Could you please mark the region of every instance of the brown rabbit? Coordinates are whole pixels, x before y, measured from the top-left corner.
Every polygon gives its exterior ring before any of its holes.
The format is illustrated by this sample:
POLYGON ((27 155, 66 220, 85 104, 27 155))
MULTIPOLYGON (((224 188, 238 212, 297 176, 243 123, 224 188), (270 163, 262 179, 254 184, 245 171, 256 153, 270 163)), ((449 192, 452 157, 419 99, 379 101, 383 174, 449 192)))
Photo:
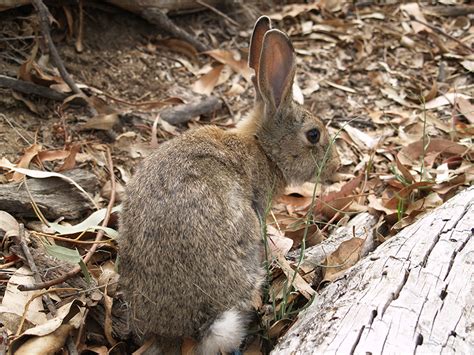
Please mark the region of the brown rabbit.
POLYGON ((238 349, 245 334, 253 297, 259 293, 263 280, 261 223, 264 223, 264 211, 274 195, 279 193, 287 184, 324 179, 330 176, 339 165, 339 160, 323 122, 293 100, 292 93, 296 59, 291 42, 285 34, 270 27, 270 19, 262 16, 256 23, 251 40, 249 64, 255 71, 254 84, 256 91, 256 100, 253 112, 233 130, 226 131, 214 126, 207 126, 184 134, 163 144, 148 157, 128 185, 121 218, 120 237, 120 263, 121 283, 131 309, 130 321, 135 331, 143 336, 155 335, 164 342, 190 337, 198 340, 197 353, 211 355, 238 349))

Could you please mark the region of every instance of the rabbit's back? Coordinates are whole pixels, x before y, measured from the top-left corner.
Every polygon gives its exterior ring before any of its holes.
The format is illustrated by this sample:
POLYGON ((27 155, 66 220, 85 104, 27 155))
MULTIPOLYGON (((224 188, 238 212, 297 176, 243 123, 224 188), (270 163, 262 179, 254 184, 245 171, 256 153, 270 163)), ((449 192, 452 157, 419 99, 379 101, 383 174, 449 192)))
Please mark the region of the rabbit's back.
POLYGON ((259 287, 262 281, 260 224, 256 206, 263 201, 255 201, 255 167, 245 165, 244 161, 251 161, 247 155, 254 155, 260 152, 249 150, 249 145, 237 136, 214 127, 208 127, 181 136, 164 144, 146 160, 127 188, 127 197, 124 202, 121 225, 120 256, 121 281, 130 302, 132 326, 145 334, 153 333, 163 336, 190 336, 200 338, 204 330, 222 313, 236 306, 243 310, 248 309, 253 295, 259 287))

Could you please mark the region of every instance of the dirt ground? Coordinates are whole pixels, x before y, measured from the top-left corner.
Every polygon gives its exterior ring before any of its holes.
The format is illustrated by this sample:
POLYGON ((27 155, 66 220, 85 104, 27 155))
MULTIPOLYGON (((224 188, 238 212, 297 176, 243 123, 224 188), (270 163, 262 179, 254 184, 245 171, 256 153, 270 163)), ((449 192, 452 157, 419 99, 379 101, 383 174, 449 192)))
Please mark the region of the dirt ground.
MULTIPOLYGON (((474 31, 471 25, 473 18, 470 9, 454 17, 439 10, 451 7, 441 3, 434 6, 410 4, 353 5, 335 1, 333 5, 297 4, 281 6, 280 2, 267 5, 250 3, 225 11, 234 21, 210 11, 205 11, 173 17, 174 22, 214 51, 201 55, 189 44, 171 39, 168 34, 136 15, 108 5, 90 4, 84 8, 83 35, 79 34, 79 9, 73 5, 50 8, 57 23, 52 34, 60 55, 72 77, 91 100, 92 111, 67 99, 61 102, 0 88, 0 157, 16 163, 26 162, 25 168, 58 171, 76 146, 73 167, 92 171, 98 178, 100 189, 92 192, 95 202, 105 208, 111 194, 105 146, 111 148, 119 203, 123 189, 138 163, 149 153, 153 135, 159 143, 192 128, 212 123, 229 129, 251 109, 254 93, 245 65, 253 22, 262 14, 269 14, 277 27, 288 33, 295 47, 298 62, 297 82, 306 107, 323 119, 332 135, 339 135, 336 144, 343 160, 337 181, 323 188, 328 197, 320 200, 342 212, 331 213, 310 203, 312 186, 293 187, 276 203, 268 225, 279 230, 284 238, 292 238, 293 249, 300 249, 307 210, 314 209, 312 244, 325 239, 336 225, 342 225, 355 213, 367 211, 380 217, 381 226, 378 244, 472 183, 474 176, 472 149, 474 130, 473 95, 474 31), (172 125, 162 120, 153 128, 156 117, 164 108, 205 98, 204 92, 217 97, 224 103, 220 109, 194 118, 185 124, 172 125), (43 159, 40 151, 58 155, 56 159, 43 159), (26 159, 27 151, 34 146, 37 153, 26 159)), ((33 82, 63 92, 68 90, 47 57, 41 55, 42 42, 37 40, 38 20, 31 7, 26 7, 0 12, 0 74, 33 82)), ((281 317, 273 318, 261 307, 260 338, 250 340, 251 353, 266 352, 295 317, 283 312, 281 317)), ((281 292, 284 274, 276 265, 271 280, 275 288, 281 292)), ((82 350, 97 344, 109 349, 111 344, 101 334, 100 341, 83 340, 82 350)), ((296 308, 303 307, 305 299, 296 288, 291 298, 296 308)), ((315 289, 325 279, 324 275, 317 280, 306 281, 315 289)), ((8 184, 12 177, 4 171, 0 183, 8 184)), ((114 256, 115 247, 106 246, 114 256)), ((4 259, 10 252, 4 248, 4 259)), ((267 309, 272 302, 266 298, 267 309)))

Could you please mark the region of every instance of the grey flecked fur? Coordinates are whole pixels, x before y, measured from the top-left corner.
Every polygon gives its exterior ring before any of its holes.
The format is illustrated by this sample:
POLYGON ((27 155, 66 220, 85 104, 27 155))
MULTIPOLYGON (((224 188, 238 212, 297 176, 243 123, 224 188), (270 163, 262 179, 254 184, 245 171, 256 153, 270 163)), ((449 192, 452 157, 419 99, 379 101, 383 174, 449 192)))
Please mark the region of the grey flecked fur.
MULTIPOLYGON (((251 46, 251 51, 262 50, 254 55, 260 58, 256 82, 257 98, 253 113, 235 129, 226 131, 214 126, 208 126, 184 134, 163 144, 145 160, 127 187, 121 220, 119 245, 121 285, 130 304, 132 328, 141 336, 154 335, 172 338, 193 337, 199 341, 217 317, 232 308, 244 311, 251 310, 252 299, 259 291, 263 278, 260 216, 272 197, 280 192, 288 184, 311 180, 330 146, 330 139, 323 123, 317 118, 292 100, 291 88, 295 70, 294 51, 286 35, 273 29, 264 35, 263 43, 251 46), (304 132, 316 127, 321 133, 320 141, 313 145, 308 142, 304 132), (278 61, 285 61, 280 73, 274 72, 278 61)), ((331 149, 321 178, 329 177, 339 164, 337 152, 331 149)))

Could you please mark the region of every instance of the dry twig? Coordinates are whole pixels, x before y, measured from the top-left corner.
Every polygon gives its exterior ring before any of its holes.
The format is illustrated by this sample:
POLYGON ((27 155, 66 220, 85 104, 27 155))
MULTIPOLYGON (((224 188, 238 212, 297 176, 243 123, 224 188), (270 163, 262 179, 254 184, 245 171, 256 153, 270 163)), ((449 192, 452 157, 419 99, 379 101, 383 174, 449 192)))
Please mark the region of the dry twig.
POLYGON ((439 28, 420 20, 416 19, 414 16, 410 16, 410 20, 417 22, 427 27, 441 35, 442 35, 454 41, 470 52, 473 53, 474 51, 467 45, 458 39, 450 35, 439 28))
POLYGON ((13 89, 14 90, 26 94, 32 94, 47 98, 53 100, 62 101, 68 97, 68 95, 54 90, 49 88, 38 85, 34 83, 21 80, 2 75, 0 75, 0 87, 13 89))
POLYGON ((62 78, 71 89, 73 93, 83 95, 82 91, 79 89, 67 71, 65 67, 53 42, 50 31, 49 22, 49 11, 45 4, 44 4, 42 0, 32 0, 33 4, 35 8, 38 13, 41 30, 43 34, 46 44, 50 52, 52 59, 53 63, 58 69, 62 78))
POLYGON ((234 26, 239 27, 239 24, 234 20, 225 14, 214 7, 201 0, 196 0, 196 4, 197 3, 205 7, 211 11, 222 17, 234 25, 234 26))
POLYGON ((196 117, 197 117, 203 114, 208 114, 214 112, 222 107, 222 103, 220 99, 214 96, 210 96, 203 99, 204 100, 195 101, 185 104, 179 105, 169 108, 164 109, 160 113, 160 117, 165 121, 173 125, 185 123, 196 117))
POLYGON ((151 23, 155 24, 165 31, 178 38, 188 42, 192 44, 198 51, 203 52, 210 50, 211 49, 199 41, 194 37, 185 31, 175 25, 172 20, 170 20, 166 14, 158 8, 147 8, 146 12, 142 12, 141 16, 151 23))
MULTIPOLYGON (((19 233, 18 242, 21 248, 28 265, 33 274, 36 283, 41 283, 42 280, 35 262, 32 256, 25 239, 25 232, 24 225, 21 223, 19 226, 19 233)), ((42 298, 50 312, 50 316, 53 317, 57 314, 57 310, 50 297, 47 292, 42 293, 42 298)), ((69 355, 77 355, 78 353, 75 344, 72 340, 71 336, 68 336, 66 345, 68 349, 69 355)), ((20 325, 19 332, 22 328, 20 325)))

